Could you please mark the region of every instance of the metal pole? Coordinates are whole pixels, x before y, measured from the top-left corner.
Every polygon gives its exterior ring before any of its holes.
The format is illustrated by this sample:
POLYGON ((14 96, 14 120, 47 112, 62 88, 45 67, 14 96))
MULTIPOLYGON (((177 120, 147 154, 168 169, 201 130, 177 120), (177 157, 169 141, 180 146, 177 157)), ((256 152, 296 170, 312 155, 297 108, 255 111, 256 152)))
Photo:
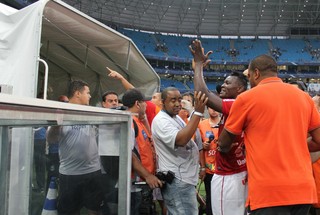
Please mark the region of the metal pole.
POLYGON ((48 77, 48 65, 45 60, 38 58, 38 61, 43 63, 45 67, 45 74, 44 79, 45 77, 44 84, 44 92, 43 99, 46 100, 47 98, 47 93, 48 77))

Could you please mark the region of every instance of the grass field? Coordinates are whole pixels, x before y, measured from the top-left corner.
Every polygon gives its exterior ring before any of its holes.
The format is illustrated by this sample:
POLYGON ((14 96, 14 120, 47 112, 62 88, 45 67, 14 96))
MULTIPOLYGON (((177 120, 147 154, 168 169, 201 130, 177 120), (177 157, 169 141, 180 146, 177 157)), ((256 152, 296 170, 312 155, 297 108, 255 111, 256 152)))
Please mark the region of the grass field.
POLYGON ((200 183, 198 183, 197 190, 199 190, 199 193, 204 199, 206 195, 204 183, 202 181, 201 185, 200 183), (200 184, 200 189, 199 187, 200 184))
MULTIPOLYGON (((205 204, 206 195, 205 188, 203 181, 201 184, 199 181, 197 188, 198 192, 200 196, 201 198, 202 196, 202 200, 205 204)), ((198 197, 198 201, 199 203, 199 199, 198 197)), ((204 212, 203 214, 205 214, 204 212)), ((199 205, 200 207, 200 204, 199 205)))

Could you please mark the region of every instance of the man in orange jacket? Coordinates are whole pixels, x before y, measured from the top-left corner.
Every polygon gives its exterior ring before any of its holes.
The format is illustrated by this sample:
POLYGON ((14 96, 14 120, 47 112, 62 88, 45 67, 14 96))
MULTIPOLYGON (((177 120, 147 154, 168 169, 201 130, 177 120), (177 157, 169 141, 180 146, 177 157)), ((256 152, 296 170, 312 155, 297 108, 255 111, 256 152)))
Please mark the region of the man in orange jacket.
POLYGON ((151 189, 143 189, 137 185, 138 186, 133 185, 131 203, 131 214, 139 215, 140 213, 139 209, 140 209, 142 197, 142 192, 147 193, 152 203, 152 189, 162 187, 162 183, 155 175, 156 161, 155 152, 151 135, 149 131, 145 126, 143 120, 147 120, 145 113, 146 109, 146 104, 144 95, 137 89, 133 88, 126 91, 122 97, 122 101, 124 106, 128 107, 128 111, 134 114, 133 118, 134 122, 137 126, 138 130, 135 140, 132 156, 133 183, 144 181, 148 184, 151 189))

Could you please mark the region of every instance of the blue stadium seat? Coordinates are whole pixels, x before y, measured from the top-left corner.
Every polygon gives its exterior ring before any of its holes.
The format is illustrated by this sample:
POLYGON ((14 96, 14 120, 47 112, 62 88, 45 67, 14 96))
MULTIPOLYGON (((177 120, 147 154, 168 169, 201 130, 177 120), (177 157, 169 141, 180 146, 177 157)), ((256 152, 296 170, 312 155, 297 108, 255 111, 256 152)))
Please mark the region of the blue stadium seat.
POLYGON ((278 62, 310 62, 311 60, 311 56, 307 50, 306 48, 307 46, 304 40, 302 39, 272 39, 272 42, 273 48, 279 48, 281 54, 279 57, 278 62))

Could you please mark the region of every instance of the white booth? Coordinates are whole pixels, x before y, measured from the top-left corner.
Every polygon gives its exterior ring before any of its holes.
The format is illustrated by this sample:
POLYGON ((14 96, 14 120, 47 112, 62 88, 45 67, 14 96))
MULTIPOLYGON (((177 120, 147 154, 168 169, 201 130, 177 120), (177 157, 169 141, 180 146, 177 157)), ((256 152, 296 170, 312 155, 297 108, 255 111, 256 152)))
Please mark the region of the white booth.
MULTIPOLYGON (((118 208, 115 209, 117 214, 129 214, 130 202, 131 144, 133 140, 132 135, 132 118, 130 113, 114 110, 110 110, 102 108, 77 105, 39 99, 19 97, 4 94, 0 94, 0 133, 1 137, 0 142, 0 164, 1 168, 0 173, 1 189, 2 195, 0 195, 0 214, 8 215, 25 214, 41 214, 47 197, 46 190, 43 191, 37 190, 37 174, 42 174, 47 177, 48 170, 41 172, 36 171, 34 147, 35 138, 34 131, 40 127, 44 127, 58 125, 62 126, 79 125, 91 125, 97 128, 97 136, 99 147, 105 150, 109 148, 108 145, 111 139, 100 138, 103 132, 100 128, 105 126, 116 128, 117 134, 112 137, 118 141, 119 171, 117 187, 118 191, 116 204, 118 208)), ((117 164, 110 163, 111 167, 117 164)), ((48 155, 44 154, 42 156, 46 157, 48 155)), ((104 153, 100 154, 102 157, 104 153)))

